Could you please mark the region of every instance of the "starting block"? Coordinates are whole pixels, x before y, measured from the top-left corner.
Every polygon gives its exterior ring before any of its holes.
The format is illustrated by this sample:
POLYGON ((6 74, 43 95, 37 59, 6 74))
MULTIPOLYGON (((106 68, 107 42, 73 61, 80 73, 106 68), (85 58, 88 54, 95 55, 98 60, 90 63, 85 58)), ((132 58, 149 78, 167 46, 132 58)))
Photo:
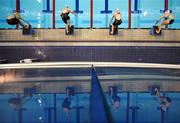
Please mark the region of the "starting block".
POLYGON ((66 90, 66 94, 69 96, 74 96, 75 94, 75 88, 73 87, 67 87, 66 90))
POLYGON ((149 90, 151 94, 152 95, 156 95, 158 90, 160 93, 160 85, 151 85, 153 86, 149 86, 149 90))
POLYGON ((150 35, 161 35, 162 33, 162 29, 158 34, 156 31, 158 27, 159 26, 153 26, 150 30, 150 35))
POLYGON ((35 32, 32 28, 30 24, 28 30, 27 28, 23 28, 23 33, 22 31, 23 35, 34 35, 35 33, 35 32))
POLYGON ((109 86, 109 95, 112 96, 116 96, 117 94, 117 90, 118 90, 116 86, 109 86))
POLYGON ((68 34, 65 28, 65 34, 68 35, 73 35, 74 33, 74 25, 71 25, 71 27, 69 27, 69 32, 68 34))
POLYGON ((110 25, 109 28, 109 35, 118 35, 118 26, 115 26, 113 34, 111 34, 112 25, 110 25))

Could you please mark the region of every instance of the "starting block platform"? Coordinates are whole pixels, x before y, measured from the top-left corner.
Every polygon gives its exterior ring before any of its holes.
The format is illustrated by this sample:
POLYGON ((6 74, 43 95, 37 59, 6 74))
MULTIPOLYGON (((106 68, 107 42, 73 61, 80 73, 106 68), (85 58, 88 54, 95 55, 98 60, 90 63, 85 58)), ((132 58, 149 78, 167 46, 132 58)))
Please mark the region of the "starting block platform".
POLYGON ((71 25, 71 27, 69 27, 69 32, 68 34, 65 28, 65 35, 73 35, 74 33, 74 25, 71 25))
POLYGON ((158 28, 158 26, 153 26, 150 30, 149 34, 152 35, 161 35, 162 33, 162 29, 158 34, 156 31, 158 28))
POLYGON ((113 34, 111 34, 112 26, 111 24, 109 27, 109 35, 118 35, 118 26, 115 26, 113 34))
POLYGON ((35 32, 31 26, 30 24, 28 30, 27 28, 23 28, 22 33, 24 35, 34 35, 35 33, 35 32))

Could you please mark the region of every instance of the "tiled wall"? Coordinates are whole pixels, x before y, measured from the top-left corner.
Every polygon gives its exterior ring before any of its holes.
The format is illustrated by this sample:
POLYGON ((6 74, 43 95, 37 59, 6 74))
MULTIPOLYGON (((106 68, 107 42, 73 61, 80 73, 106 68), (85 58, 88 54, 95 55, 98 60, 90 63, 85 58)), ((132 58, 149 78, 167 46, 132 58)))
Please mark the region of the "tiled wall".
MULTIPOLYGON (((73 86, 76 87, 76 91, 81 93, 82 92, 89 92, 91 91, 90 79, 88 80, 83 80, 85 81, 79 80, 74 81, 72 80, 66 80, 59 82, 53 82, 53 80, 50 82, 40 82, 38 83, 37 81, 31 82, 26 83, 28 82, 12 83, 14 82, 4 83, 3 86, 1 88, 0 93, 23 93, 23 88, 31 88, 38 84, 38 92, 41 93, 65 93, 65 88, 69 86, 73 86)), ((149 92, 148 87, 154 85, 160 85, 161 87, 161 91, 179 92, 180 90, 180 83, 177 81, 173 81, 167 80, 169 81, 163 80, 121 80, 122 79, 118 80, 113 79, 108 81, 106 80, 101 81, 101 85, 104 91, 104 92, 108 92, 108 87, 114 85, 121 86, 120 90, 124 92, 149 92)), ((80 76, 79 76, 80 79, 84 78, 80 76)))
POLYGON ((0 30, 0 41, 4 40, 17 41, 34 41, 38 40, 43 41, 48 41, 52 40, 61 41, 75 41, 73 40, 80 41, 90 41, 97 40, 101 41, 106 40, 111 41, 115 40, 120 41, 124 40, 129 41, 143 41, 150 40, 155 41, 153 40, 170 41, 180 41, 180 30, 164 30, 161 36, 155 36, 149 35, 149 30, 147 29, 119 29, 119 33, 118 35, 110 36, 109 34, 109 30, 107 29, 75 29, 75 34, 73 35, 68 35, 70 36, 65 35, 64 29, 35 29, 35 35, 22 35, 22 30, 0 30))

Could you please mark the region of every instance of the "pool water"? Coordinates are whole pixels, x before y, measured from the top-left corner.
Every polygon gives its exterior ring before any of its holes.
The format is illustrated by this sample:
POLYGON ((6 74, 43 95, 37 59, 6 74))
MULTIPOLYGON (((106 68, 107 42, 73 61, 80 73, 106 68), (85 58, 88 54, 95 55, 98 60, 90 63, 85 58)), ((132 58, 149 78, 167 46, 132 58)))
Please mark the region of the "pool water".
MULTIPOLYGON (((90 104, 97 103, 98 99, 93 102, 90 98, 90 92, 92 85, 90 88, 91 68, 51 68, 53 69, 47 68, 32 68, 24 69, 7 69, 0 71, 0 91, 2 92, 0 95, 0 123, 90 123, 90 116, 93 112, 90 111, 90 104), (18 108, 22 110, 18 110, 13 106, 11 105, 10 101, 12 98, 23 97, 25 93, 17 93, 28 86, 28 85, 32 84, 37 90, 27 91, 33 93, 32 96, 26 96, 23 104, 18 108), (75 88, 75 94, 71 100, 71 109, 70 113, 65 113, 62 108, 62 103, 66 96, 65 91, 67 86, 75 88)), ((176 88, 175 85, 179 86, 178 82, 180 74, 178 69, 171 69, 131 68, 111 67, 113 68, 99 67, 101 68, 96 68, 101 85, 103 88, 107 88, 111 86, 115 86, 119 89, 117 94, 121 99, 120 103, 120 107, 118 110, 114 110, 112 106, 110 101, 108 89, 104 89, 103 93, 106 101, 108 105, 107 107, 109 110, 115 123, 180 123, 179 113, 180 109, 180 93, 173 90, 167 92, 161 91, 161 95, 163 95, 171 98, 172 102, 169 108, 165 113, 160 110, 160 104, 157 99, 152 96, 150 91, 147 86, 152 85, 153 82, 156 86, 159 82, 161 87, 166 88, 169 86, 169 89, 176 88), (144 91, 137 90, 137 88, 144 89, 144 91)), ((100 89, 96 89, 95 94, 100 89)))
MULTIPOLYGON (((54 112, 54 97, 56 97, 56 113, 57 117, 56 119, 56 123, 88 123, 89 115, 89 96, 91 96, 87 93, 82 93, 80 94, 75 94, 75 95, 72 99, 72 109, 70 113, 66 114, 62 109, 61 105, 63 100, 66 96, 65 94, 57 94, 54 96, 55 94, 36 94, 31 98, 23 105, 22 118, 23 123, 55 123, 54 112)), ((162 116, 160 109, 159 111, 159 104, 153 98, 149 93, 129 93, 130 99, 130 107, 139 107, 140 108, 133 111, 132 108, 129 109, 129 123, 160 123, 162 119, 161 120, 162 116)), ((18 123, 18 111, 12 108, 8 105, 8 101, 10 98, 17 97, 17 94, 1 94, 0 97, 0 110, 0 122, 3 123, 18 123)), ((166 95, 171 97, 172 101, 171 107, 169 109, 164 115, 164 123, 180 123, 179 113, 180 107, 179 108, 180 102, 180 94, 178 93, 166 93, 166 95)), ((115 123, 126 123, 127 121, 127 95, 129 94, 121 92, 123 93, 118 93, 118 97, 119 95, 121 97, 121 101, 120 108, 118 111, 114 111, 110 104, 111 103, 107 103, 109 104, 110 111, 112 114, 115 123)), ((106 98, 107 97, 108 93, 105 93, 106 98)))

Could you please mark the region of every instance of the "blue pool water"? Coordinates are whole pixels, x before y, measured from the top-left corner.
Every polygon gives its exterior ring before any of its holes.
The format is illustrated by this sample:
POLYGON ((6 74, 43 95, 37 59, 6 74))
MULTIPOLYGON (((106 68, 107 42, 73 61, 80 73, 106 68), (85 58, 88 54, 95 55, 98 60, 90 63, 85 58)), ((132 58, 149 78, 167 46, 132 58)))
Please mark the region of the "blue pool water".
MULTIPOLYGON (((0 91, 3 92, 16 91, 31 83, 37 86, 40 85, 39 90, 37 89, 36 93, 34 93, 32 97, 27 97, 26 100, 22 106, 22 112, 16 110, 8 103, 11 98, 17 98, 19 94, 22 98, 23 93, 0 93, 0 123, 89 123, 90 115, 93 112, 90 112, 90 103, 92 103, 92 100, 90 100, 90 93, 81 90, 78 86, 82 84, 82 89, 83 88, 90 89, 90 87, 86 88, 83 84, 90 84, 90 79, 82 79, 91 75, 91 68, 59 68, 47 69, 31 68, 29 69, 10 69, 0 71, 0 91), (71 105, 72 109, 69 114, 65 113, 62 108, 62 102, 66 96, 65 91, 66 86, 67 88, 66 82, 69 86, 78 85, 74 87, 79 90, 72 98, 71 105), (60 93, 51 93, 56 90, 63 92, 60 93), (79 80, 74 80, 73 78, 77 78, 79 80), (8 78, 5 80, 2 78, 8 78), (21 118, 22 122, 19 122, 21 118), (73 85, 68 84, 72 83, 73 85)), ((115 123, 180 123, 179 113, 180 109, 180 94, 174 91, 172 92, 161 92, 161 94, 171 98, 172 102, 169 108, 166 112, 162 113, 160 109, 159 110, 160 105, 156 99, 152 96, 148 90, 148 87, 145 87, 145 92, 128 92, 124 91, 127 87, 132 86, 137 86, 133 83, 139 82, 138 87, 144 87, 144 83, 151 82, 147 84, 150 86, 152 82, 156 85, 159 81, 165 87, 166 84, 173 85, 168 88, 176 88, 174 83, 178 83, 180 79, 180 74, 178 69, 172 69, 128 68, 109 68, 104 67, 100 68, 96 68, 99 78, 101 76, 112 75, 110 76, 116 75, 116 78, 110 77, 108 79, 102 78, 98 80, 103 84, 108 81, 107 86, 115 85, 119 88, 118 91, 118 95, 121 99, 120 104, 120 109, 115 111, 112 107, 109 98, 107 89, 104 93, 105 99, 108 104, 108 108, 110 112, 115 123), (120 85, 124 82, 123 86, 120 85)))
MULTIPOLYGON (((64 113, 61 105, 66 95, 63 93, 36 93, 24 103, 22 113, 12 108, 8 103, 9 99, 17 97, 19 95, 15 93, 8 93, 6 94, 0 93, 0 123, 21 123, 20 119, 22 118, 22 123, 88 123, 90 114, 89 110, 90 100, 90 94, 83 92, 81 93, 77 93, 72 99, 72 110, 70 114, 64 113), (54 104, 56 101, 56 119, 55 117, 54 104), (77 110, 79 106, 80 110, 77 110)), ((171 97, 172 103, 168 111, 164 115, 159 109, 159 104, 154 99, 150 93, 146 92, 140 93, 136 92, 128 93, 123 91, 118 93, 121 98, 121 105, 120 110, 114 111, 108 101, 109 108, 115 123, 180 123, 180 92, 166 92, 165 95, 171 97), (128 95, 129 93, 129 105, 131 108, 127 111, 127 105, 128 95), (133 111, 133 107, 137 107, 139 108, 133 111)), ((52 0, 20 0, 21 16, 32 24, 33 28, 52 28, 52 0)), ((150 28, 161 15, 165 5, 165 0, 132 0, 132 19, 131 28, 150 28)), ((108 4, 105 0, 94 0, 93 9, 93 28, 108 28, 110 19, 112 15, 111 11, 113 11, 117 8, 119 8, 122 14, 123 22, 120 28, 128 28, 128 0, 108 0, 108 4)), ((82 11, 77 15, 79 16, 70 15, 71 21, 75 26, 77 28, 90 28, 90 0, 56 0, 56 28, 64 28, 64 24, 59 15, 64 6, 67 5, 74 10, 82 11), (79 1, 79 7, 75 4, 79 1)), ((0 28, 3 29, 14 28, 17 26, 11 26, 6 23, 6 17, 16 10, 16 0, 1 0, 0 9, 0 28)), ((66 71, 69 75, 69 70, 63 70, 59 72, 49 70, 45 71, 42 70, 14 72, 17 78, 19 74, 25 77, 33 78, 32 82, 36 82, 35 78, 40 79, 44 77, 58 77, 61 75, 66 76, 66 71)), ((161 52, 161 57, 163 60, 153 58, 159 54, 157 52, 153 53, 153 57, 145 58, 144 62, 155 61, 169 63, 179 63, 177 55, 174 50, 165 49, 163 53, 161 52), (165 53, 169 51, 169 56, 165 53)), ((180 4, 179 0, 169 0, 169 9, 172 10, 176 20, 169 28, 176 29, 180 29, 180 4)), ((167 80, 175 80, 171 83, 178 81, 175 77, 179 77, 179 71, 165 71, 162 70, 158 71, 150 71, 151 75, 159 75, 163 74, 172 77, 167 80)), ((129 71, 124 70, 120 71, 116 70, 110 72, 105 70, 100 74, 105 75, 126 75, 129 71)), ((24 54, 29 53, 24 50, 20 53, 14 52, 10 62, 16 62, 21 58, 24 58, 24 54), (18 55, 19 59, 17 60, 18 55), (12 58, 16 57, 16 59, 12 58)), ((57 58, 62 58, 60 55, 64 56, 64 60, 69 60, 69 54, 65 58, 64 53, 58 52, 52 56, 50 54, 47 59, 53 60, 57 58)), ((13 47, 11 50, 5 51, 0 53, 1 54, 5 55, 5 58, 12 54, 13 47)), ((70 48, 71 55, 77 53, 70 58, 79 58, 78 52, 70 48)), ((4 71, 0 71, 0 82, 1 82, 4 75, 4 71)), ((135 75, 139 75, 145 73, 140 71, 135 71, 135 75)), ((112 55, 108 52, 106 55, 108 56, 106 60, 108 61, 112 55)), ((78 72, 72 69, 72 75, 76 76, 78 72)), ((86 70, 79 73, 81 74, 90 75, 86 70)), ((4 88, 5 83, 0 83, 0 90, 4 88)), ((125 61, 131 59, 126 53, 125 61)), ((139 58, 135 52, 134 58, 139 58)), ((91 56, 84 53, 84 57, 91 56)), ((107 92, 103 94, 108 98, 107 92)), ((121 53, 128 51, 123 49, 121 53)), ((100 59, 102 57, 98 56, 96 59, 100 59)), ((162 78, 158 80, 165 82, 162 78)), ((142 52, 143 57, 146 52, 142 52)), ((19 80, 13 80, 14 83, 19 80)), ((0 51, 4 51, 2 47, 0 51)), ((156 50, 149 49, 152 51, 156 51, 156 50)), ((29 48, 23 47, 27 50, 29 48)), ((152 79, 151 81, 156 81, 152 79)))
MULTIPOLYGON (((138 106, 140 108, 134 111, 133 113, 132 109, 129 109, 129 123, 160 123, 161 121, 161 111, 158 109, 159 105, 153 98, 149 93, 130 93, 130 107, 134 107, 138 106)), ((48 108, 53 108, 54 104, 54 94, 36 94, 23 105, 24 110, 23 111, 22 119, 23 123, 54 123, 54 111, 55 110, 51 109, 51 114, 48 114, 48 108)), ((57 123, 88 123, 89 113, 89 94, 85 93, 86 94, 76 94, 72 99, 72 111, 68 114, 64 113, 61 106, 62 102, 62 101, 65 97, 65 94, 56 94, 57 112, 57 123), (81 107, 80 111, 78 113, 77 107, 81 107)), ((17 97, 17 95, 15 94, 1 94, 0 97, 0 122, 3 123, 18 123, 18 111, 15 110, 11 108, 8 104, 8 100, 13 97, 17 97)), ((163 123, 180 123, 179 113, 180 109, 180 94, 178 93, 166 93, 166 95, 171 97, 172 101, 171 107, 169 109, 165 114, 165 122, 163 123)), ((126 115, 127 107, 126 109, 127 103, 127 93, 120 93, 117 95, 121 97, 121 105, 120 110, 116 111, 114 111, 111 106, 110 110, 116 123, 126 123, 126 119, 127 113, 126 115)), ((107 96, 107 94, 104 95, 107 96)))
MULTIPOLYGON (((131 11, 132 9, 131 28, 150 28, 155 22, 163 14, 162 12, 165 8, 165 0, 132 0, 132 4, 131 11)), ((52 28, 52 0, 30 0, 32 1, 24 0, 20 0, 20 5, 21 13, 22 17, 30 22, 34 28, 52 28)), ((93 28, 108 28, 109 22, 112 15, 112 11, 113 11, 119 8, 122 14, 123 22, 120 28, 128 28, 128 0, 93 0, 93 28)), ((59 15, 61 11, 65 5, 69 5, 71 9, 79 11, 78 16, 70 15, 71 21, 75 26, 77 28, 90 28, 90 0, 56 0, 56 28, 61 28, 65 26, 61 19, 59 15)), ((16 28, 13 26, 7 25, 6 21, 6 17, 14 11, 16 7, 15 0, 1 0, 0 9, 0 28, 16 28)), ((169 0, 169 8, 173 13, 175 20, 174 24, 170 25, 169 28, 173 28, 178 29, 180 28, 180 2, 177 0, 169 0)))

